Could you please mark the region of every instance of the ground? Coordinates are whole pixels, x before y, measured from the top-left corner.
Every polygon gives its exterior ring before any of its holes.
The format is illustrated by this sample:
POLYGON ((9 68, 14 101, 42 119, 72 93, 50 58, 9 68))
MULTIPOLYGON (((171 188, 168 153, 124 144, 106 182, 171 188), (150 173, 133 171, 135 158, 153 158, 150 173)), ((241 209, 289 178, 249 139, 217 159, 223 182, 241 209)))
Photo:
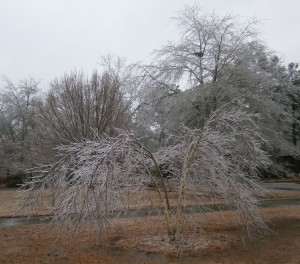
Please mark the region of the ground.
MULTIPOLYGON (((30 225, 14 227, 0 227, 0 263, 82 263, 199 263, 199 258, 204 263, 300 263, 300 206, 290 205, 263 209, 270 226, 271 231, 264 238, 257 239, 251 242, 242 237, 240 227, 233 222, 233 212, 224 212, 222 216, 217 212, 194 215, 193 219, 201 221, 203 229, 196 230, 196 235, 190 236, 186 243, 182 245, 167 242, 165 237, 160 234, 160 230, 166 228, 159 217, 120 219, 116 221, 113 229, 108 231, 104 240, 101 236, 91 240, 88 230, 77 235, 75 244, 64 238, 58 240, 60 232, 59 226, 55 226, 51 229, 45 228, 45 225, 30 225), (181 261, 176 255, 179 248, 186 256, 181 261)), ((10 215, 17 208, 14 201, 15 190, 2 190, 0 192, 0 211, 2 217, 10 215)), ((299 192, 283 191, 276 191, 273 198, 295 198, 300 196, 299 192)), ((46 204, 40 213, 48 214, 50 204, 46 204)))

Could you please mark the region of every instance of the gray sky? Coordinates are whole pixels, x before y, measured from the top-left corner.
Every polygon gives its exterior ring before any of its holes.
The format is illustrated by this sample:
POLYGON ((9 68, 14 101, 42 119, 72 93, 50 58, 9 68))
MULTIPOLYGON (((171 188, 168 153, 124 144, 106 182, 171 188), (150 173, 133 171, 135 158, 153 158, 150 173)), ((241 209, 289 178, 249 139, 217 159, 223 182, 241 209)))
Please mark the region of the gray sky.
POLYGON ((298 15, 300 11, 300 0, 203 0, 199 1, 179 0, 0 0, 0 75, 5 75, 14 82, 31 77, 41 81, 41 88, 46 89, 50 81, 76 68, 89 72, 98 67, 101 55, 110 53, 126 57, 129 62, 149 60, 149 53, 167 43, 167 41, 176 39, 176 29, 170 19, 173 16, 187 4, 191 5, 197 3, 207 11, 215 10, 217 14, 222 15, 229 12, 239 15, 243 18, 256 17, 263 20, 261 37, 271 49, 279 53, 287 63, 291 61, 300 62, 300 40, 298 15))

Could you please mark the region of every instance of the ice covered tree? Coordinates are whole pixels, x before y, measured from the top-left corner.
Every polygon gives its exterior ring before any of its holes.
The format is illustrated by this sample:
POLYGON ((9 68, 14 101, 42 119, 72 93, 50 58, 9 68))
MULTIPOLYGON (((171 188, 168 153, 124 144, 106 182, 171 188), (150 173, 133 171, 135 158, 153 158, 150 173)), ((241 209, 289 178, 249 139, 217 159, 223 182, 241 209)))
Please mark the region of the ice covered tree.
MULTIPOLYGON (((152 152, 140 143, 134 134, 121 131, 114 137, 103 136, 93 140, 84 140, 59 147, 60 160, 52 164, 39 166, 31 170, 34 176, 23 185, 26 191, 22 191, 24 209, 38 206, 46 192, 51 191, 55 194, 56 199, 53 210, 54 220, 74 231, 87 224, 90 229, 104 232, 106 227, 113 223, 112 219, 131 209, 130 202, 132 198, 137 199, 146 183, 151 181, 155 187, 160 203, 156 207, 163 208, 167 234, 170 241, 186 239, 186 226, 192 223, 186 219, 185 214, 186 199, 191 198, 195 201, 193 206, 201 206, 201 199, 208 194, 203 190, 209 190, 209 196, 213 202, 217 201, 235 207, 239 222, 244 225, 251 237, 255 230, 263 231, 265 224, 260 214, 258 196, 264 195, 264 191, 256 182, 258 169, 266 166, 269 162, 266 153, 261 149, 264 142, 257 131, 255 120, 260 116, 248 113, 240 109, 230 110, 222 109, 215 112, 210 116, 201 129, 190 129, 182 126, 181 132, 171 140, 169 145, 152 152), (169 188, 176 192, 176 198, 170 198, 169 188), (167 171, 172 175, 171 180, 167 180, 163 177, 167 171)), ((190 213, 195 208, 191 206, 190 213)), ((195 221, 196 227, 200 223, 195 221)))
POLYGON ((258 24, 256 20, 252 20, 243 24, 237 17, 231 15, 219 16, 214 13, 205 13, 196 5, 191 7, 187 7, 175 18, 181 36, 177 42, 172 42, 154 52, 153 64, 141 67, 145 74, 143 99, 139 111, 138 117, 155 131, 158 139, 167 134, 176 134, 180 126, 184 125, 190 128, 201 128, 212 113, 221 107, 227 104, 244 107, 245 111, 260 113, 261 119, 258 124, 262 133, 269 143, 267 147, 269 153, 275 157, 283 153, 296 154, 296 150, 285 135, 289 133, 293 117, 290 110, 291 99, 286 90, 289 83, 286 70, 279 58, 272 52, 258 38, 258 24))
POLYGON ((299 119, 300 93, 300 72, 298 69, 298 64, 296 63, 289 63, 287 70, 287 73, 289 82, 286 88, 288 96, 289 96, 290 100, 290 108, 293 120, 292 121, 291 127, 292 141, 295 147, 297 144, 299 137, 299 119))
POLYGON ((13 173, 19 170, 23 170, 31 161, 31 149, 34 136, 34 131, 36 124, 34 118, 37 109, 36 105, 38 89, 38 82, 32 79, 26 79, 15 84, 7 78, 4 78, 5 86, 0 91, 0 142, 1 146, 0 153, 0 165, 4 166, 9 171, 13 173))
POLYGON ((201 11, 197 5, 192 6, 188 6, 178 13, 174 19, 178 26, 181 37, 177 42, 172 42, 154 52, 155 58, 158 62, 155 67, 158 70, 154 72, 157 79, 163 80, 167 83, 175 83, 184 79, 191 85, 189 87, 200 86, 217 82, 224 74, 228 66, 240 57, 243 53, 251 48, 251 44, 257 40, 257 20, 252 20, 243 24, 238 19, 238 17, 233 15, 219 16, 214 12, 205 13, 201 11))

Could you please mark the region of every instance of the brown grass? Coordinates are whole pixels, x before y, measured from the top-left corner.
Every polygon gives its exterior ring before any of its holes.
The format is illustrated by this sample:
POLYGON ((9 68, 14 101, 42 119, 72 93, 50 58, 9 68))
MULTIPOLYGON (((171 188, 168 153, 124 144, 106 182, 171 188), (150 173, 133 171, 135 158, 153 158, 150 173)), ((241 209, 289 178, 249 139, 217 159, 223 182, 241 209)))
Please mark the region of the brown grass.
MULTIPOLYGON (((270 223, 271 232, 264 238, 253 241, 248 241, 241 231, 241 227, 235 221, 233 212, 225 212, 221 215, 217 212, 201 214, 186 215, 186 223, 200 222, 202 228, 198 228, 191 224, 187 225, 185 234, 187 235, 184 245, 176 242, 169 243, 165 234, 165 226, 164 219, 158 216, 143 218, 116 219, 112 224, 112 228, 105 233, 92 233, 88 228, 70 239, 62 234, 61 230, 57 224, 51 230, 43 225, 33 225, 14 227, 6 227, 0 228, 0 263, 6 264, 17 263, 101 263, 179 263, 178 254, 182 253, 191 257, 185 257, 181 263, 207 263, 279 263, 300 263, 300 206, 283 206, 281 207, 263 209, 266 218, 270 223)), ((17 207, 16 190, 0 189, 0 216, 10 216, 14 214, 17 207)), ((279 199, 300 198, 300 192, 294 191, 272 191, 273 198, 279 199)), ((51 210, 51 200, 49 195, 45 200, 44 206, 36 214, 48 214, 51 210)), ((152 196, 152 204, 155 204, 155 194, 151 189, 147 194, 152 196)), ((139 202, 139 206, 147 206, 144 202, 142 198, 139 202)), ((136 206, 136 200, 132 200, 131 206, 136 206)))
POLYGON ((252 242, 245 240, 245 245, 238 225, 234 223, 233 212, 225 212, 222 217, 216 212, 196 215, 204 228, 197 231, 195 236, 191 236, 183 246, 176 243, 169 243, 161 233, 164 225, 159 217, 153 217, 147 218, 146 223, 144 218, 124 219, 117 220, 113 229, 106 234, 105 239, 100 235, 91 240, 88 230, 79 234, 74 238, 75 244, 70 243, 68 239, 57 240, 60 236, 60 230, 57 226, 52 229, 45 229, 43 225, 33 225, 18 227, 12 227, 0 228, 0 263, 6 264, 17 263, 112 263, 179 263, 179 259, 171 257, 183 250, 185 254, 194 256, 183 258, 182 263, 208 263, 299 263, 300 257, 300 206, 288 206, 282 207, 263 209, 267 219, 272 222, 271 227, 273 231, 263 239, 252 242), (152 253, 160 253, 158 255, 152 253))

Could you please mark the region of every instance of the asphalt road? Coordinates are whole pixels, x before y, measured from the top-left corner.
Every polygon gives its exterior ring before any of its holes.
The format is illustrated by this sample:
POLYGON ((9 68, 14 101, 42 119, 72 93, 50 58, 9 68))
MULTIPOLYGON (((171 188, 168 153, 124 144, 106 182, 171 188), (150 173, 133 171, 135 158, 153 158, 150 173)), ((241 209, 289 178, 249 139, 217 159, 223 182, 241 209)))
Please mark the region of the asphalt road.
POLYGON ((300 191, 300 183, 290 182, 272 182, 268 183, 264 182, 260 182, 260 185, 267 189, 271 189, 286 190, 291 190, 300 191))

